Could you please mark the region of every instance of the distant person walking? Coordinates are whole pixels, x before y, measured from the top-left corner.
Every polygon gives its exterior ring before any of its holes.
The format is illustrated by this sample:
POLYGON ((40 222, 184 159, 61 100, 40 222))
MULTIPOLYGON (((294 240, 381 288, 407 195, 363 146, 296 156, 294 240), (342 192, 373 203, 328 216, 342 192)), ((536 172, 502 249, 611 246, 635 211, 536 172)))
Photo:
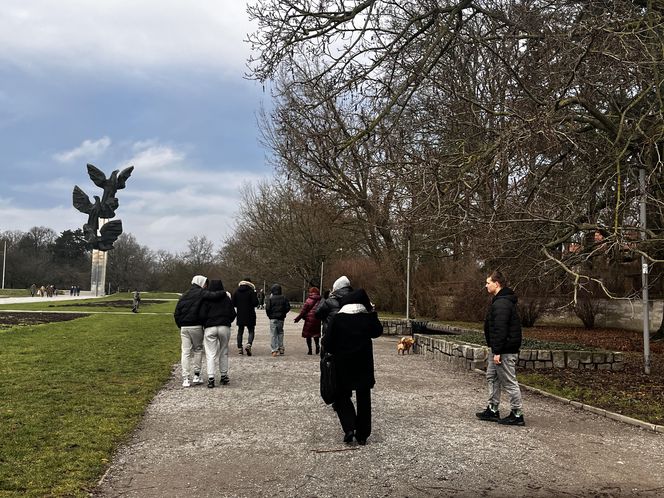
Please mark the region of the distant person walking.
POLYGON ((211 280, 208 285, 211 292, 224 290, 226 296, 219 300, 202 302, 201 315, 204 327, 204 343, 207 365, 208 382, 207 388, 215 388, 215 376, 219 371, 219 385, 226 385, 230 383, 229 372, 229 344, 231 332, 231 324, 236 317, 236 313, 231 300, 231 294, 225 291, 221 280, 211 280))
POLYGON ((265 306, 265 310, 270 322, 271 346, 271 353, 273 357, 285 354, 284 339, 284 324, 285 318, 290 309, 290 304, 288 300, 282 293, 282 289, 280 285, 275 283, 271 288, 271 292, 270 296, 266 298, 265 306))
POLYGON ((516 378, 516 368, 522 340, 522 331, 517 309, 517 297, 513 291, 506 286, 506 278, 501 272, 496 270, 487 277, 485 286, 489 294, 493 295, 492 301, 484 322, 484 332, 487 345, 491 350, 487 365, 486 376, 488 387, 488 404, 485 410, 475 414, 479 419, 487 421, 495 421, 501 424, 523 426, 525 422, 522 409, 522 400, 520 388, 516 378), (510 414, 506 417, 501 419, 499 415, 499 406, 502 387, 509 396, 511 409, 510 414))
POLYGON ((264 309, 265 295, 265 291, 264 293, 263 289, 258 289, 257 292, 258 305, 258 309, 264 309))
POLYGON ((344 432, 343 442, 351 443, 355 438, 360 445, 365 445, 371 432, 371 390, 375 384, 374 364, 372 339, 379 337, 384 329, 364 289, 358 289, 346 295, 340 301, 341 307, 330 324, 326 334, 322 337, 323 348, 326 354, 331 354, 336 368, 336 398, 333 404, 344 432), (357 408, 352 403, 352 391, 355 391, 357 408))
POLYGON ((307 355, 312 355, 312 338, 315 343, 315 351, 317 355, 320 354, 320 344, 319 344, 321 333, 321 320, 315 317, 316 309, 321 299, 320 291, 316 286, 309 289, 308 295, 301 309, 294 321, 297 324, 301 319, 305 319, 302 331, 302 335, 306 340, 308 351, 307 355))
POLYGON ((36 284, 33 283, 30 287, 30 293, 31 297, 35 297, 35 296, 37 292, 37 288, 36 284))
POLYGON ((130 310, 134 313, 138 313, 138 310, 140 305, 141 299, 140 293, 137 288, 133 293, 132 296, 132 310, 130 310))
POLYGON ((180 329, 181 343, 182 387, 188 387, 192 384, 198 384, 202 383, 200 376, 202 360, 204 334, 200 312, 201 305, 204 300, 219 300, 226 296, 225 291, 211 292, 207 290, 207 277, 200 275, 195 275, 192 280, 190 289, 181 296, 176 305, 174 316, 175 322, 180 329), (193 379, 190 379, 193 367, 193 379))
POLYGON ((232 299, 233 306, 236 308, 237 316, 236 322, 237 328, 237 346, 239 355, 243 355, 243 335, 246 326, 248 332, 247 343, 244 349, 249 357, 252 355, 252 345, 255 337, 256 315, 255 310, 258 304, 255 287, 249 278, 246 278, 239 282, 237 288, 233 294, 232 299))

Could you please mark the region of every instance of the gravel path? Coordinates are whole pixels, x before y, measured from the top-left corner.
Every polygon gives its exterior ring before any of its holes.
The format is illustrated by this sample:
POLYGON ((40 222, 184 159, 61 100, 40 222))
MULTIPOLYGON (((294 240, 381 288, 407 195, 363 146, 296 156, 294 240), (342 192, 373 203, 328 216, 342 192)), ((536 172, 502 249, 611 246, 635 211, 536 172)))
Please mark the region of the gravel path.
POLYGON ((301 324, 292 324, 293 313, 286 322, 286 356, 271 358, 267 320, 260 311, 253 357, 238 356, 234 346, 231 351, 230 385, 209 389, 203 385, 185 389, 180 386, 179 368, 148 408, 140 428, 116 454, 110 468, 93 494, 99 497, 246 497, 289 496, 346 497, 511 496, 664 496, 664 457, 662 435, 636 428, 524 391, 525 427, 505 427, 475 419, 475 411, 483 407, 485 394, 483 377, 475 373, 460 371, 417 355, 397 356, 395 337, 382 337, 375 341, 377 387, 373 391, 373 432, 366 447, 344 445, 336 414, 318 396, 318 357, 306 355, 305 341, 300 336, 301 324))

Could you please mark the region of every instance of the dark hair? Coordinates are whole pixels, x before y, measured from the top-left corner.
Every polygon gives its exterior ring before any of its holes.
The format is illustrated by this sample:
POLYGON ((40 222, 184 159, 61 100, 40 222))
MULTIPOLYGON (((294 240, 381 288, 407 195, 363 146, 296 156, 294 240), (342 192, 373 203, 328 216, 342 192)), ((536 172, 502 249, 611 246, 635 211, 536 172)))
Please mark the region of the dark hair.
POLYGON ((494 270, 488 277, 490 279, 494 282, 498 283, 501 287, 505 287, 507 283, 507 280, 503 273, 498 270, 494 270))

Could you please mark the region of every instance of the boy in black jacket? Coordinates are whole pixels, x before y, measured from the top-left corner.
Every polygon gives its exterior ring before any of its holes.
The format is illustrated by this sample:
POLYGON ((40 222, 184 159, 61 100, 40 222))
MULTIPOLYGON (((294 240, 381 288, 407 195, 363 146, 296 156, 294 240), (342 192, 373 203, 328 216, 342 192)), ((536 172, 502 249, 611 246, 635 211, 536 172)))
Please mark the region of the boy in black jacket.
POLYGON ((290 304, 287 298, 282 295, 282 290, 280 284, 274 284, 271 288, 271 295, 265 300, 265 310, 267 315, 270 320, 271 346, 272 356, 283 355, 285 352, 283 340, 284 338, 284 321, 287 314, 290 310, 290 304))

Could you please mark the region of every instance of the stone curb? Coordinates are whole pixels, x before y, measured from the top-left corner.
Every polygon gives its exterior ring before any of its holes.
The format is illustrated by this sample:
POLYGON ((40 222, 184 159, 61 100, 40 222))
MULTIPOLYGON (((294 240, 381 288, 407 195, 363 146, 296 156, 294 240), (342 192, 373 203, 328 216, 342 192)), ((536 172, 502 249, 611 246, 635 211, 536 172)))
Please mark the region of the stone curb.
MULTIPOLYGON (((643 429, 659 433, 664 433, 664 426, 649 423, 606 410, 558 396, 534 387, 519 383, 521 387, 528 391, 536 393, 549 398, 554 399, 565 404, 569 404, 574 407, 580 409, 624 423, 642 428, 643 429)), ((472 370, 479 374, 485 375, 485 371, 478 369, 472 370)))

